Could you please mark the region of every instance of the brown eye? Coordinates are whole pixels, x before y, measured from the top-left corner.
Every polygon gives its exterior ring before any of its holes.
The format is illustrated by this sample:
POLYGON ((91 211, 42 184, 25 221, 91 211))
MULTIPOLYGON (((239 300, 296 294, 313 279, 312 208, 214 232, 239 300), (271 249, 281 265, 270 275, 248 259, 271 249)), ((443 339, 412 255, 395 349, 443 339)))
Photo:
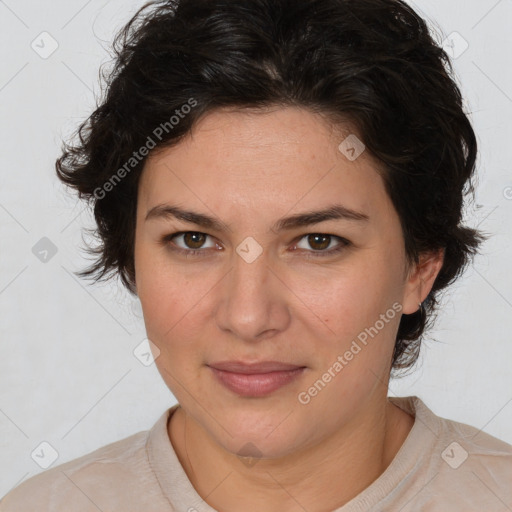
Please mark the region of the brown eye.
POLYGON ((187 232, 183 234, 183 240, 187 248, 194 249, 199 249, 204 243, 206 238, 206 234, 195 232, 187 232))
POLYGON ((327 248, 330 244, 331 236, 329 235, 315 234, 309 234, 308 237, 308 242, 314 250, 323 250, 327 248))
POLYGON ((208 239, 211 236, 200 232, 177 232, 170 234, 164 236, 161 241, 164 245, 177 252, 192 254, 207 253, 206 249, 210 249, 215 248, 216 245, 214 241, 210 241, 208 246, 208 239))
POLYGON ((351 245, 351 242, 341 237, 333 235, 318 233, 312 233, 303 236, 295 247, 302 249, 302 252, 305 253, 306 257, 313 257, 332 256, 342 251, 346 248, 351 245), (304 244, 301 248, 300 244, 304 244))

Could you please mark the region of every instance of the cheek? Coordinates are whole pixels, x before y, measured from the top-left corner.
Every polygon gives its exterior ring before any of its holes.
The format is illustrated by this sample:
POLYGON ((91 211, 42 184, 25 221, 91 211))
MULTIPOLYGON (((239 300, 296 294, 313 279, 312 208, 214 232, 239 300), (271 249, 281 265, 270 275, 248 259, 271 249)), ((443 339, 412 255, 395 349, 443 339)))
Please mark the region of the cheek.
POLYGON ((181 283, 179 279, 169 279, 155 274, 146 281, 143 280, 139 295, 143 310, 146 329, 149 338, 160 344, 165 345, 177 337, 178 333, 185 330, 193 315, 193 295, 186 283, 181 283))
POLYGON ((371 257, 366 260, 361 259, 341 270, 321 276, 317 274, 313 280, 302 277, 295 282, 298 292, 314 315, 309 314, 310 320, 305 320, 312 330, 311 338, 316 340, 316 352, 320 362, 318 369, 322 373, 333 366, 340 355, 343 368, 333 387, 349 385, 350 389, 361 380, 369 379, 368 383, 375 382, 375 375, 380 375, 386 366, 393 347, 400 315, 396 310, 397 287, 390 275, 385 260, 371 257), (312 328, 318 325, 318 330, 312 328))
POLYGON ((141 289, 139 296, 142 305, 147 336, 159 349, 159 356, 155 359, 155 363, 164 381, 175 396, 180 400, 186 400, 186 396, 182 396, 181 389, 184 382, 195 381, 198 377, 198 369, 202 362, 203 354, 199 347, 202 337, 199 331, 202 322, 198 317, 199 311, 196 297, 187 285, 187 281, 177 275, 162 275, 154 268, 154 272, 148 273, 141 281, 141 289))
MULTIPOLYGON (((172 266, 165 258, 165 251, 147 251, 140 250, 136 268, 138 293, 142 306, 146 331, 149 339, 157 345, 163 354, 172 355, 184 354, 188 348, 192 352, 194 346, 203 338, 200 331, 204 329, 208 291, 213 285, 211 278, 203 277, 197 273, 191 274, 184 271, 182 266, 172 266)), ((172 357, 168 360, 177 360, 172 357)))
POLYGON ((154 252, 140 248, 136 252, 136 269, 137 291, 142 306, 147 334, 149 338, 160 346, 165 341, 166 333, 170 334, 179 318, 184 302, 183 294, 187 290, 179 276, 172 275, 161 262, 161 258, 155 256, 154 252))
POLYGON ((289 282, 296 296, 300 299, 297 303, 297 307, 304 309, 305 313, 309 312, 310 324, 314 321, 321 327, 324 334, 333 339, 346 340, 357 334, 359 330, 374 322, 378 317, 385 302, 386 284, 379 281, 379 276, 376 267, 366 264, 362 260, 343 266, 339 266, 336 270, 330 269, 302 274, 297 273, 289 282))

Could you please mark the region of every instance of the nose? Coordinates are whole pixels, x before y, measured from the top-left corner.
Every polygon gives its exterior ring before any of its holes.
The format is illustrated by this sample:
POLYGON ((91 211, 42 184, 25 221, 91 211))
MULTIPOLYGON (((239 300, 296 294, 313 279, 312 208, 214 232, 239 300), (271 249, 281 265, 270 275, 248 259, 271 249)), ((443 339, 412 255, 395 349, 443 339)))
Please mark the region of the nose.
POLYGON ((237 253, 233 253, 233 263, 231 269, 220 284, 219 297, 216 312, 216 320, 219 328, 230 333, 238 339, 248 341, 256 341, 274 336, 287 328, 290 322, 289 300, 293 295, 281 278, 264 250, 254 261, 246 260, 237 253))

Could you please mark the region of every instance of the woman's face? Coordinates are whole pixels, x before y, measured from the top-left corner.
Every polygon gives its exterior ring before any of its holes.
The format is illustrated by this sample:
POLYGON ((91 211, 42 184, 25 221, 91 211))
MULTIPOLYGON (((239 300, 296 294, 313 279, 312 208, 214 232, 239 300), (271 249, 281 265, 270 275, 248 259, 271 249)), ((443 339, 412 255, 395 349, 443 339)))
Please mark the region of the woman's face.
POLYGON ((403 239, 399 219, 368 153, 363 151, 354 161, 349 138, 342 150, 337 148, 350 132, 335 132, 320 116, 298 108, 284 108, 262 113, 219 110, 210 113, 195 126, 192 136, 148 159, 139 186, 135 250, 136 285, 143 310, 147 334, 160 352, 155 361, 162 377, 189 417, 196 421, 212 439, 231 453, 252 451, 274 458, 307 447, 364 417, 364 411, 385 397, 395 337, 401 314, 415 312, 430 289, 420 289, 418 280, 407 274, 403 239), (273 374, 282 377, 284 384, 276 388, 271 376, 231 377, 232 388, 222 383, 212 365, 227 361, 253 363, 276 361, 304 368, 293 373, 273 374), (309 225, 282 220, 337 207, 360 212, 359 218, 309 218, 309 225), (212 225, 180 219, 154 207, 176 208, 214 219, 212 225))

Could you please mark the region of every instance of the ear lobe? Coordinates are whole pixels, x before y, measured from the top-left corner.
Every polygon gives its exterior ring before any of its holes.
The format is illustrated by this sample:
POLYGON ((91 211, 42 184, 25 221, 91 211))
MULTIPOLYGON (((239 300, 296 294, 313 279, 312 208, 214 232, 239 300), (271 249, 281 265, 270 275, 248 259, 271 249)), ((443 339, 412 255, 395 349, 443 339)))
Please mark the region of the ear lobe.
POLYGON ((444 248, 421 254, 419 262, 413 266, 405 285, 405 289, 403 305, 403 314, 411 314, 417 311, 419 308, 418 304, 424 301, 430 292, 437 277, 443 265, 445 252, 444 248))

